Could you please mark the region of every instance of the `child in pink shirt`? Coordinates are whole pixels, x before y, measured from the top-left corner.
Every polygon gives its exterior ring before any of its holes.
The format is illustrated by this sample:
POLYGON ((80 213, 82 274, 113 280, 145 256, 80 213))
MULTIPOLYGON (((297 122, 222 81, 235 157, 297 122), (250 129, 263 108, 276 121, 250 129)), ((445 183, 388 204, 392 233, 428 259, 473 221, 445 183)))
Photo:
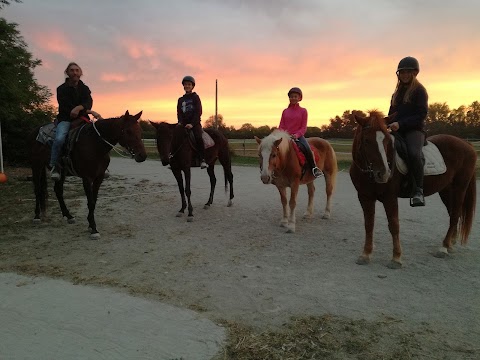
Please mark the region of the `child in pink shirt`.
POLYGON ((283 109, 281 120, 279 125, 279 129, 288 132, 294 140, 300 142, 306 150, 305 154, 309 165, 311 166, 313 175, 317 178, 321 176, 322 174, 321 170, 317 167, 314 160, 314 156, 307 141, 304 136, 306 132, 307 128, 308 114, 306 109, 301 107, 298 103, 302 100, 303 96, 301 89, 297 87, 295 87, 289 90, 288 95, 290 103, 288 107, 284 111, 283 109))

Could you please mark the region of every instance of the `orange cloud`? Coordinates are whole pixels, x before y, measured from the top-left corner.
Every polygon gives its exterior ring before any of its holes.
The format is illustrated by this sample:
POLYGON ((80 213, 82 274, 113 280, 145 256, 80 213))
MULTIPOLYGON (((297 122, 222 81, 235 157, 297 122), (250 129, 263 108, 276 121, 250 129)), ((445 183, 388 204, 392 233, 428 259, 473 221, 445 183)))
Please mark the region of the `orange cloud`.
POLYGON ((127 76, 123 75, 124 74, 112 73, 102 73, 100 77, 101 80, 107 82, 123 82, 127 81, 127 76))

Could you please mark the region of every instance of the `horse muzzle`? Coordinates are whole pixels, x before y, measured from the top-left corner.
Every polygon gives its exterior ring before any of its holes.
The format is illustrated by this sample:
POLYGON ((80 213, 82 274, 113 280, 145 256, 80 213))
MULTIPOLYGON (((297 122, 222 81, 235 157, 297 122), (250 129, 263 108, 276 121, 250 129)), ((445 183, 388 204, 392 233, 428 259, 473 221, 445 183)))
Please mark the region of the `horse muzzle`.
POLYGON ((138 162, 142 162, 146 160, 147 156, 147 154, 145 153, 136 153, 134 157, 135 161, 138 162))
POLYGON ((261 181, 265 184, 270 184, 272 179, 270 175, 261 175, 261 181))

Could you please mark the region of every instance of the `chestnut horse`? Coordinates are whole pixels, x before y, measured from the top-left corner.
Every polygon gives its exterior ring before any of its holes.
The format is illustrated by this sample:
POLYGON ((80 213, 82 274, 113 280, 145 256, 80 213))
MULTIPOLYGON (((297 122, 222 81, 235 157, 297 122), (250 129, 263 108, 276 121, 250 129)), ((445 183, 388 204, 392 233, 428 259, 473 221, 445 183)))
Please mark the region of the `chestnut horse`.
MULTIPOLYGON (((293 233, 296 229, 296 218, 295 214, 296 202, 299 186, 305 184, 307 185, 308 193, 308 204, 306 213, 304 215, 305 218, 312 218, 314 205, 313 203, 315 190, 314 182, 315 178, 310 171, 306 171, 302 178, 302 168, 295 149, 293 141, 288 133, 277 129, 262 140, 255 136, 256 141, 259 145, 258 150, 260 165, 261 179, 264 184, 274 184, 277 188, 280 194, 281 201, 283 208, 283 215, 280 226, 287 228, 287 233, 293 233), (291 188, 290 200, 287 208, 287 187, 291 188)), ((306 139, 316 155, 316 165, 323 172, 326 183, 326 190, 327 200, 324 214, 322 217, 326 219, 330 218, 331 210, 331 198, 335 188, 336 180, 336 176, 338 171, 336 155, 329 141, 316 137, 306 139)))
MULTIPOLYGON (((369 264, 373 246, 373 236, 375 209, 376 200, 382 202, 388 219, 388 225, 393 241, 393 258, 387 267, 394 268, 402 267, 401 257, 402 253, 399 236, 398 198, 405 176, 400 173, 396 167, 394 142, 388 130, 383 114, 374 110, 365 118, 352 113, 358 125, 355 131, 352 149, 352 156, 353 160, 350 170, 351 179, 358 193, 358 197, 364 213, 365 239, 363 254, 357 259, 357 264, 369 264)), ((465 141, 450 135, 437 135, 426 138, 437 146, 444 159, 446 166, 446 172, 440 175, 425 176, 424 183, 424 195, 428 196, 438 192, 447 210, 450 217, 449 227, 442 246, 435 256, 440 257, 446 257, 452 250, 452 246, 455 242, 458 229, 460 232, 462 245, 467 243, 468 237, 471 230, 476 204, 476 182, 475 171, 477 156, 473 147, 465 141)))
MULTIPOLYGON (((188 204, 188 214, 187 221, 193 221, 193 207, 191 203, 191 167, 195 165, 197 154, 193 144, 194 140, 190 138, 191 132, 181 125, 163 122, 159 123, 151 122, 156 130, 157 149, 163 166, 170 165, 171 170, 176 179, 181 197, 181 208, 177 213, 177 217, 182 217, 188 204), (185 184, 183 179, 182 172, 185 178, 185 184)), ((216 183, 216 178, 214 170, 214 166, 217 158, 224 169, 225 189, 226 193, 230 184, 229 200, 227 206, 232 206, 234 197, 233 188, 233 174, 231 168, 231 161, 229 149, 228 140, 222 133, 217 130, 211 128, 203 130, 209 134, 214 141, 214 145, 205 149, 205 159, 208 166, 207 171, 210 181, 210 194, 208 200, 203 209, 207 209, 212 205, 216 183)))
MULTIPOLYGON (((99 238, 100 234, 97 229, 94 214, 99 189, 110 161, 109 153, 113 146, 118 143, 127 149, 137 162, 143 162, 147 157, 142 139, 139 121, 142 112, 133 116, 127 112, 119 118, 101 119, 93 123, 86 124, 78 133, 78 138, 74 144, 70 154, 73 169, 82 180, 89 212, 87 218, 92 239, 99 238)), ((47 180, 47 173, 46 168, 50 159, 50 146, 42 143, 37 140, 38 129, 32 133, 31 142, 31 165, 36 201, 34 223, 40 222, 46 216, 47 180)), ((63 217, 70 223, 74 223, 75 219, 70 213, 65 204, 63 194, 63 189, 66 173, 62 166, 61 179, 54 184, 54 190, 60 206, 63 217)))

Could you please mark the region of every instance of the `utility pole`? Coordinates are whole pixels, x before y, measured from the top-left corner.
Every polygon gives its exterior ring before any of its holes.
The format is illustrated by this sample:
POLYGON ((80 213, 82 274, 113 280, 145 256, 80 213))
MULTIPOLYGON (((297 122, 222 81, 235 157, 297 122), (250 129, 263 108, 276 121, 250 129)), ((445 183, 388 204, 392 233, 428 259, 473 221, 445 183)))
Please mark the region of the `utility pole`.
POLYGON ((218 81, 216 78, 215 100, 215 127, 218 131, 218 81))

